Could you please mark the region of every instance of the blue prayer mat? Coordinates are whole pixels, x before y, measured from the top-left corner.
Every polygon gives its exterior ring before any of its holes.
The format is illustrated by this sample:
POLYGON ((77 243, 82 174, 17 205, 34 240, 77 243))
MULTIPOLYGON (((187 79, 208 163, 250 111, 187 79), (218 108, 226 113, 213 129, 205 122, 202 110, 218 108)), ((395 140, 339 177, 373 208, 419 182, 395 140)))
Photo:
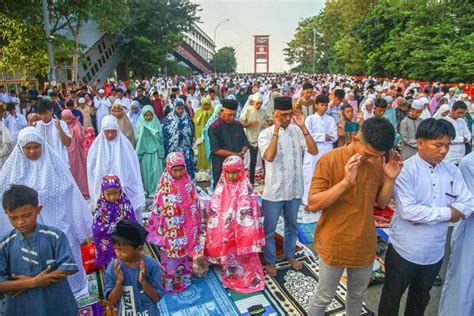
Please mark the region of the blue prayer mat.
POLYGON ((165 294, 157 306, 161 315, 198 316, 219 316, 223 315, 230 316, 238 316, 239 314, 236 306, 223 286, 221 282, 216 275, 214 271, 210 270, 205 278, 198 278, 194 277, 192 281, 192 286, 186 290, 175 294, 165 294))

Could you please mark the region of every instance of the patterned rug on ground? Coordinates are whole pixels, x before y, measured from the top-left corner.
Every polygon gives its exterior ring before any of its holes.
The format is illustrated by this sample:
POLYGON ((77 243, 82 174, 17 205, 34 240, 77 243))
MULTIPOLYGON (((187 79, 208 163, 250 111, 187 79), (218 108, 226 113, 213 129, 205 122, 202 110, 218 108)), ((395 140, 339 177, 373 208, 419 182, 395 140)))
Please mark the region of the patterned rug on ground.
MULTIPOLYGON (((307 315, 310 301, 316 289, 317 283, 319 279, 319 267, 315 258, 304 253, 298 253, 294 258, 303 264, 303 269, 299 271, 292 270, 287 260, 277 261, 276 265, 277 269, 277 276, 273 277, 265 276, 266 283, 265 294, 280 314, 285 315, 307 315)), ((345 304, 346 288, 341 282, 337 289, 335 297, 331 303, 327 308, 326 315, 337 316, 345 315, 345 304)), ((373 315, 373 313, 364 306, 361 315, 373 315)))
POLYGON ((199 315, 208 316, 219 316, 223 315, 230 316, 236 316, 240 315, 236 306, 214 272, 211 269, 205 278, 193 278, 192 286, 186 290, 179 293, 165 295, 158 304, 158 307, 160 315, 181 316, 195 316, 199 315))
POLYGON ((235 303, 239 311, 240 315, 245 316, 277 316, 279 315, 269 301, 262 292, 258 292, 250 294, 244 294, 238 293, 228 289, 228 291, 232 299, 235 303))
POLYGON ((297 225, 298 229, 298 238, 300 242, 304 244, 313 243, 317 222, 313 222, 315 223, 310 223, 302 224, 298 223, 297 225))

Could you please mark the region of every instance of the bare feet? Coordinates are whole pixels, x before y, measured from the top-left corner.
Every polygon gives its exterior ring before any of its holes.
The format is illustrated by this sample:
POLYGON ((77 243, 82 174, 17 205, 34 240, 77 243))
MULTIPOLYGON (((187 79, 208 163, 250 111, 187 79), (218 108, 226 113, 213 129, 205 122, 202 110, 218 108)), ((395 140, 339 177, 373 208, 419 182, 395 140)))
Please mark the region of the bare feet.
POLYGON ((273 264, 267 264, 266 267, 266 271, 269 276, 274 277, 275 277, 277 273, 276 268, 277 267, 273 264))
POLYGON ((293 258, 289 258, 291 259, 288 259, 288 261, 293 269, 297 271, 302 269, 303 266, 302 263, 301 263, 293 258))

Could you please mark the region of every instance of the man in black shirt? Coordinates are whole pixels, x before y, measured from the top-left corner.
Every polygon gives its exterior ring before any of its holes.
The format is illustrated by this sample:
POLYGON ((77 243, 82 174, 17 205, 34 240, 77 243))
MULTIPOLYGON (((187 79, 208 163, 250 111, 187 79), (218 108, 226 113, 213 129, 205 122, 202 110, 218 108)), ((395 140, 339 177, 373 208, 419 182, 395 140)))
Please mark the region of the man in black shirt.
POLYGON ((224 98, 222 111, 220 112, 219 117, 209 128, 209 134, 211 149, 212 171, 213 171, 214 189, 217 184, 221 175, 223 163, 227 156, 237 155, 243 158, 250 145, 249 144, 241 122, 235 120, 236 113, 238 106, 238 101, 224 98))
POLYGON ((144 90, 143 87, 139 86, 137 89, 137 97, 134 98, 134 101, 138 101, 140 105, 142 108, 146 105, 151 105, 151 102, 149 98, 144 94, 144 90))

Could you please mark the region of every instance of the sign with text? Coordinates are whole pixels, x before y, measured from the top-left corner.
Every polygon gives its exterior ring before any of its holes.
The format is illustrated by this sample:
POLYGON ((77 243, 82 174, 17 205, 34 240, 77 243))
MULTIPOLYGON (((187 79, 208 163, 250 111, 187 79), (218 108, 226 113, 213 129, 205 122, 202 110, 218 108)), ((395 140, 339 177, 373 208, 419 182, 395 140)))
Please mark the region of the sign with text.
POLYGON ((269 35, 254 35, 254 72, 269 72, 269 35), (257 66, 258 63, 258 68, 257 66))

